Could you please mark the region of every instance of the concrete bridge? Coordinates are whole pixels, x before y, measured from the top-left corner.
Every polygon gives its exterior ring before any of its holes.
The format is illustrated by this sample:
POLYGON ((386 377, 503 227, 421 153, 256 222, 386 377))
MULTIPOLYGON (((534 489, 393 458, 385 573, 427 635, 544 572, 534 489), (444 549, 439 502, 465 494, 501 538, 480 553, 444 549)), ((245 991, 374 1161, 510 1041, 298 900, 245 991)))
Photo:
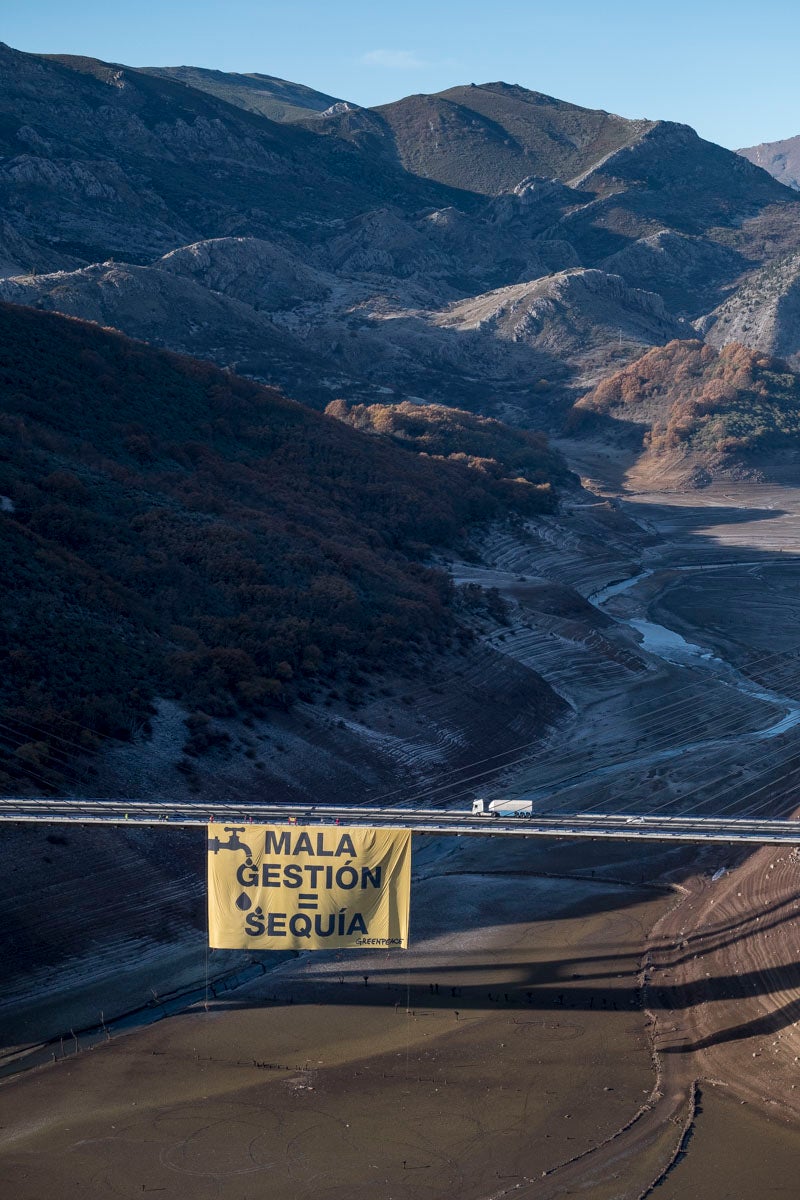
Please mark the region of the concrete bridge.
POLYGON ((0 798, 0 821, 87 824, 206 826, 211 821, 226 825, 273 824, 387 826, 435 835, 467 835, 699 843, 800 844, 800 821, 749 817, 677 816, 588 813, 566 814, 526 813, 520 816, 471 813, 467 811, 282 804, 218 802, 211 809, 207 805, 163 800, 58 798, 0 798))

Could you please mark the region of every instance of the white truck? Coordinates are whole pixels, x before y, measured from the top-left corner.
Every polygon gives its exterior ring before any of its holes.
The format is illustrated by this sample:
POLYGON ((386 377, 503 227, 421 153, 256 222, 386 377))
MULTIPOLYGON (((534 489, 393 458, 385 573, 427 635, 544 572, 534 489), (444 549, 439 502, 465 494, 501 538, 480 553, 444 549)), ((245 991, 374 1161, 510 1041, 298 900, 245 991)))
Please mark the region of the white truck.
POLYGON ((516 817, 529 818, 534 815, 532 800, 516 799, 499 799, 488 801, 483 798, 473 799, 472 808, 472 813, 476 815, 499 818, 500 817, 516 817))

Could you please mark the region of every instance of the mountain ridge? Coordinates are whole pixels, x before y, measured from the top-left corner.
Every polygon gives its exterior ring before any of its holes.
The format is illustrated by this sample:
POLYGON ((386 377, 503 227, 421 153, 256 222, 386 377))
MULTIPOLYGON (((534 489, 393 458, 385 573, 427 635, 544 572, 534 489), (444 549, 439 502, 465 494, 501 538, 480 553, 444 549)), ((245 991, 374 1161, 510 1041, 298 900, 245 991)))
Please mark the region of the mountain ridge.
POLYGON ((120 65, 66 56, 43 57, 0 47, 4 84, 0 91, 0 152, 5 158, 0 176, 0 198, 5 208, 5 219, 19 244, 38 245, 38 260, 19 264, 22 271, 87 265, 114 256, 139 263, 203 237, 240 233, 270 237, 285 229, 302 238, 322 224, 388 201, 413 210, 453 194, 383 163, 378 166, 355 146, 317 137, 302 125, 278 123, 180 83, 120 65))
POLYGON ((779 181, 792 188, 800 190, 800 134, 776 141, 762 143, 740 149, 736 152, 767 171, 779 181))
MULTIPOLYGON (((319 409, 338 396, 353 402, 423 400, 555 427, 577 395, 654 346, 702 329, 718 341, 723 306, 747 308, 757 275, 800 253, 800 195, 735 153, 702 140, 689 126, 661 120, 631 120, 501 82, 456 87, 365 110, 344 102, 318 110, 331 97, 273 78, 212 73, 215 86, 293 88, 317 109, 298 121, 280 122, 164 74, 71 56, 28 56, 6 48, 0 100, 0 198, 6 202, 0 233, 1 293, 7 300, 70 313, 276 384, 319 409)), ((790 303, 781 301, 781 353, 800 350, 800 326, 790 303)), ((736 339, 764 346, 771 319, 765 307, 763 319, 734 322, 736 339)))
MULTIPOLYGON (((591 110, 513 85, 496 83, 453 87, 439 93, 414 95, 364 111, 372 118, 371 133, 383 139, 385 152, 391 151, 409 171, 451 186, 490 195, 513 188, 529 175, 565 179, 580 166, 586 167, 650 123, 628 120, 600 110, 591 110), (525 121, 535 111, 538 122, 525 121)), ((334 114, 320 123, 346 134, 348 117, 334 114)))
POLYGON ((256 73, 223 72, 218 70, 183 65, 172 67, 141 67, 136 69, 145 74, 171 79, 201 91, 205 91, 227 102, 262 115, 279 122, 303 119, 311 112, 321 112, 335 105, 343 102, 341 98, 322 93, 304 85, 290 82, 273 76, 256 73))

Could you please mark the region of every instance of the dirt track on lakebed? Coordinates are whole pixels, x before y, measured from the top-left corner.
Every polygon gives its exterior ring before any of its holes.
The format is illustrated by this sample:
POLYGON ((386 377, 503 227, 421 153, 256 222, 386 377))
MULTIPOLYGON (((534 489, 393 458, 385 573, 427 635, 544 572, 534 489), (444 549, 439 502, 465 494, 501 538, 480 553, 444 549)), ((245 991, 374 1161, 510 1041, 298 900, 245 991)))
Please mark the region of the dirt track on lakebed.
MULTIPOLYGON (((666 1200, 701 1195, 710 1200, 796 1194, 794 1169, 800 1160, 800 1060, 796 901, 800 863, 792 850, 769 848, 738 857, 717 847, 704 852, 642 852, 640 847, 462 840, 419 848, 413 912, 415 948, 404 955, 304 956, 218 1001, 7 1082, 0 1089, 0 1181, 15 1200, 51 1195, 187 1198, 476 1198, 585 1196, 641 1200, 655 1189, 666 1200)), ((557 794, 560 809, 629 798, 676 806, 769 805, 776 814, 794 809, 794 728, 760 742, 766 703, 744 696, 705 664, 656 662, 627 631, 582 625, 575 616, 530 621, 538 584, 519 582, 520 563, 510 558, 496 578, 520 604, 520 620, 502 637, 507 653, 526 655, 575 707, 547 761, 519 773, 519 788, 559 779, 564 761, 578 778, 557 794), (637 763, 593 779, 593 763, 612 763, 634 742, 637 763), (670 691, 682 701, 654 720, 657 698, 670 691), (666 757, 686 736, 691 728, 692 753, 666 757)), ((792 586, 800 543, 797 493, 751 491, 735 496, 632 498, 630 508, 662 533, 645 564, 655 574, 608 606, 620 621, 641 613, 669 624, 781 696, 795 696, 792 586), (721 562, 753 592, 732 622, 718 572, 687 572, 721 562), (771 619, 781 620, 779 637, 769 640, 771 619)), ((549 582, 577 584, 581 563, 556 544, 538 559, 549 582)))

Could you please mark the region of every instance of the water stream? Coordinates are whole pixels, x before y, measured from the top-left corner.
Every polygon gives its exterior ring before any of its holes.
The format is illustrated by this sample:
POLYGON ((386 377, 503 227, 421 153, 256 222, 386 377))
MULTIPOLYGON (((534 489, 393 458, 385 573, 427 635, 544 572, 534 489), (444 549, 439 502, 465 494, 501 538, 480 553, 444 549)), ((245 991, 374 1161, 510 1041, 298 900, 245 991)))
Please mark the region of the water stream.
MULTIPOLYGON (((659 623, 636 617, 614 617, 639 633, 641 649, 673 665, 688 667, 699 667, 712 670, 720 683, 733 688, 743 694, 781 709, 781 716, 765 727, 744 736, 754 740, 766 740, 776 737, 800 724, 800 702, 756 683, 710 649, 689 641, 676 631, 659 623)), ((654 569, 646 569, 626 579, 611 584, 588 597, 590 602, 600 609, 612 598, 630 590, 654 574, 654 569)), ((669 571, 687 572, 719 570, 752 565, 747 563, 669 567, 669 571)))

